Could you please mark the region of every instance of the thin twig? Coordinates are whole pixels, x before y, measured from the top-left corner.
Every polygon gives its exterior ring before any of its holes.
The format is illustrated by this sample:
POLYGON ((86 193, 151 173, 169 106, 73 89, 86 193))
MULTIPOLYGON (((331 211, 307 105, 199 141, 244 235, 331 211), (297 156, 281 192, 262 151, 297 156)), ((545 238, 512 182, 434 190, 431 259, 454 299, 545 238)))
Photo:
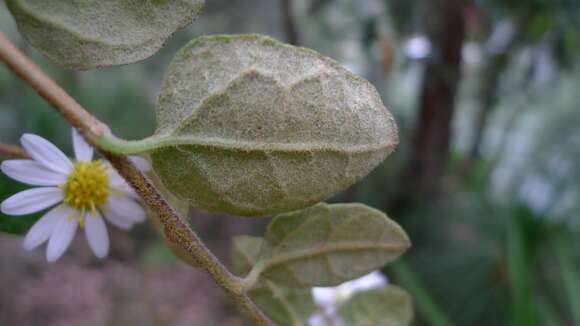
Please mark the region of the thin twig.
MULTIPOLYGON (((203 243, 190 227, 186 225, 147 177, 142 174, 131 162, 126 156, 111 153, 97 149, 135 190, 141 197, 149 208, 162 223, 166 237, 191 255, 194 260, 213 277, 216 282, 221 286, 244 314, 250 318, 257 325, 272 325, 271 321, 265 316, 244 291, 243 282, 228 271, 203 243)), ((59 86, 46 75, 28 58, 0 33, 0 60, 17 75, 35 89, 38 94, 51 104, 58 113, 82 134, 91 145, 95 146, 95 140, 107 129, 105 125, 83 108, 59 86)))
POLYGON ((104 129, 104 125, 81 106, 57 84, 49 77, 45 74, 24 54, 1 33, 0 34, 1 59, 8 68, 26 82, 43 98, 66 120, 74 127, 78 129, 90 142, 96 137, 101 135, 104 129))
POLYGON ((0 156, 8 158, 21 159, 30 159, 29 155, 21 148, 17 146, 5 144, 0 143, 0 156))

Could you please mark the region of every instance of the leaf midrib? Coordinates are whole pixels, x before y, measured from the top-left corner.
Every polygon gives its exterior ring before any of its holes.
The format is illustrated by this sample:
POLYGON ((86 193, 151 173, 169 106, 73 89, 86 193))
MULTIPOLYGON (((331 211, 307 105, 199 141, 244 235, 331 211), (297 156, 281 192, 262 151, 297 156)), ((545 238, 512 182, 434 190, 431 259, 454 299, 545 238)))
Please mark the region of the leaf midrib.
POLYGON ((217 137, 209 137, 205 138, 201 137, 181 136, 159 136, 154 142, 153 148, 159 148, 179 146, 195 146, 216 148, 226 150, 252 152, 315 152, 332 152, 353 154, 379 151, 392 148, 397 144, 393 141, 390 141, 378 144, 356 145, 347 146, 330 143, 315 142, 303 143, 288 143, 268 142, 246 141, 240 141, 217 137))
POLYGON ((264 259, 262 267, 261 265, 262 272, 277 265, 285 264, 289 262, 304 259, 306 259, 317 256, 322 256, 335 253, 354 251, 376 250, 380 250, 394 252, 402 251, 406 246, 403 244, 378 244, 374 242, 366 242, 352 242, 328 245, 315 249, 300 250, 291 252, 287 254, 276 254, 276 259, 264 259))

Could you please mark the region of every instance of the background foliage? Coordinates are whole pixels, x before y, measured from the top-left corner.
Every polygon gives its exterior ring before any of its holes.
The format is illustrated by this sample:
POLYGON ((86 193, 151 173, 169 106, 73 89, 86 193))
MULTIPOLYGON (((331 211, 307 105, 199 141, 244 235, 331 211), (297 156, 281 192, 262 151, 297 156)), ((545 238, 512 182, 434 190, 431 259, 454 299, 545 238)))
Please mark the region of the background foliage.
MULTIPOLYGON (((415 304, 417 325, 555 325, 580 324, 580 277, 578 273, 578 219, 580 174, 577 94, 580 84, 578 76, 580 5, 576 0, 545 1, 541 0, 417 1, 395 0, 318 0, 272 1, 212 0, 196 23, 177 33, 158 54, 142 63, 87 72, 73 72, 55 67, 23 41, 6 9, 0 11, 0 28, 76 98, 122 137, 139 140, 153 133, 153 108, 163 73, 176 51, 194 36, 222 33, 261 33, 315 49, 371 80, 398 121, 401 142, 396 153, 362 182, 342 193, 336 200, 363 202, 384 211, 404 227, 414 244, 403 260, 384 272, 411 293, 415 304), (293 12, 283 11, 289 1, 293 12)), ((50 326, 64 323, 121 325, 128 320, 154 324, 238 325, 240 321, 202 275, 189 275, 146 225, 131 235, 114 234, 112 259, 104 263, 91 261, 82 242, 75 247, 74 256, 47 268, 39 251, 32 256, 21 249, 19 236, 0 235, 0 324, 33 325, 32 306, 50 326)), ((26 86, 0 67, 0 140, 16 144, 22 132, 37 133, 70 150, 68 126, 26 86)), ((229 257, 228 244, 222 240, 241 233, 262 234, 266 220, 234 221, 223 216, 194 212, 192 223, 222 257, 229 257)), ((22 188, 6 178, 0 178, 1 198, 22 188)), ((22 231, 21 222, 0 217, 0 223, 12 223, 15 232, 22 231)))

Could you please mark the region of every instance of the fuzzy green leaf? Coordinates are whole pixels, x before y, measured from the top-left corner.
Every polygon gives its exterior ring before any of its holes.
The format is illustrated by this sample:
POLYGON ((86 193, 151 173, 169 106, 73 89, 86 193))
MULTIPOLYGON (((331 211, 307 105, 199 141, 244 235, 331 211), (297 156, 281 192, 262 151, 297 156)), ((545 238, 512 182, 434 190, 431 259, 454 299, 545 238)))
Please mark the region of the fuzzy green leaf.
POLYGON ((203 6, 205 0, 184 0, 178 1, 162 0, 6 0, 9 9, 13 15, 20 31, 27 40, 38 50, 56 63, 68 68, 84 70, 99 67, 131 63, 147 58, 159 50, 167 39, 177 30, 191 23, 203 6))
POLYGON ((232 269, 235 274, 243 276, 249 273, 258 260, 259 255, 263 242, 263 238, 243 235, 244 236, 237 236, 233 239, 232 260, 232 269))
POLYGON ((361 204, 320 204, 304 210, 277 216, 269 225, 258 263, 252 272, 253 275, 260 275, 285 286, 299 288, 319 286, 333 286, 364 275, 394 260, 410 247, 410 241, 402 228, 380 211, 361 204))
POLYGON ((397 130, 392 116, 383 105, 375 88, 365 80, 350 73, 334 61, 311 50, 286 45, 264 36, 252 35, 201 37, 191 42, 178 53, 165 77, 157 108, 157 133, 151 138, 118 146, 126 152, 152 150, 153 166, 167 187, 179 197, 204 210, 246 216, 261 216, 298 210, 322 201, 351 185, 366 175, 390 154, 398 142, 397 130))
POLYGON ((413 318, 413 311, 411 299, 407 292, 396 286, 390 285, 390 286, 357 293, 345 303, 339 307, 339 313, 343 321, 345 326, 403 326, 410 325, 413 318))
MULTIPOLYGON (((290 325, 305 325, 308 318, 316 309, 313 301, 312 294, 310 289, 291 289, 280 286, 269 280, 259 280, 249 292, 250 296, 255 302, 276 324, 281 326, 290 325)), ((261 247, 263 242, 262 238, 246 236, 239 236, 234 239, 233 246, 233 259, 234 271, 240 275, 246 275, 257 261, 261 247)))

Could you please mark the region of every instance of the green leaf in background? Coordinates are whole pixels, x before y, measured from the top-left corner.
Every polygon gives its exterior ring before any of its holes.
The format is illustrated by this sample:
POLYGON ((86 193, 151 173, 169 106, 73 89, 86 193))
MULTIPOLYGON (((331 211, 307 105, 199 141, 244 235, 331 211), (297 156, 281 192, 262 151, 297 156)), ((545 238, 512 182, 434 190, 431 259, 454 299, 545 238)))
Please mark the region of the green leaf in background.
POLYGON ((73 69, 86 69, 131 63, 147 58, 159 50, 167 39, 177 30, 191 23, 201 10, 205 0, 184 0, 180 1, 162 0, 82 0, 6 0, 7 4, 16 21, 19 30, 35 48, 58 64, 73 69))
POLYGON ((554 251, 558 260, 561 275, 564 282, 570 311, 571 311, 573 319, 575 325, 580 325, 580 274, 576 260, 577 256, 575 250, 576 240, 574 236, 562 231, 558 237, 554 237, 553 241, 554 251))
POLYGON ((280 215, 273 219, 268 228, 259 261, 255 266, 252 275, 261 275, 279 284, 299 288, 319 286, 334 286, 369 273, 396 259, 411 246, 409 239, 401 227, 380 211, 361 204, 320 204, 301 211, 280 215))
POLYGON ((397 130, 393 117, 384 106, 375 88, 367 81, 350 73, 336 62, 311 50, 290 46, 261 35, 220 35, 196 38, 177 54, 164 80, 157 107, 157 131, 154 137, 134 142, 124 142, 107 135, 101 139, 100 145, 114 152, 134 153, 151 150, 154 168, 167 187, 179 197, 204 210, 244 216, 263 216, 303 209, 328 198, 364 177, 390 154, 398 142, 397 130))
POLYGON ((533 270, 531 260, 529 241, 526 241, 526 235, 530 233, 530 227, 535 226, 532 213, 524 208, 518 209, 518 214, 506 221, 507 225, 506 236, 507 269, 509 280, 513 319, 512 324, 519 325, 533 326, 538 325, 538 320, 536 302, 533 294, 532 277, 533 270))
MULTIPOLYGON (((269 280, 259 280, 249 292, 249 294, 255 302, 276 324, 281 326, 288 325, 296 326, 305 325, 307 320, 314 312, 316 308, 313 301, 312 294, 310 289, 291 289, 280 286, 269 280)), ((262 238, 246 236, 239 236, 234 239, 233 244, 233 268, 236 273, 240 275, 246 275, 257 261, 261 247, 263 242, 262 238)))
MULTIPOLYGON (((25 234, 36 221, 41 218, 45 211, 33 214, 22 216, 10 216, 0 213, 0 232, 2 232, 20 235, 25 234)), ((0 203, 17 192, 30 188, 30 187, 14 181, 0 172, 0 203)))
POLYGON ((389 265, 389 269, 392 270, 395 280, 406 288, 411 294, 414 300, 417 311, 421 316, 421 319, 431 326, 450 326, 451 324, 447 316, 443 312, 421 280, 404 260, 400 259, 394 263, 389 265))
POLYGON ((410 325, 413 318, 413 311, 411 299, 407 292, 396 286, 390 285, 385 287, 357 293, 345 303, 339 307, 339 313, 343 321, 345 326, 401 326, 410 325))

